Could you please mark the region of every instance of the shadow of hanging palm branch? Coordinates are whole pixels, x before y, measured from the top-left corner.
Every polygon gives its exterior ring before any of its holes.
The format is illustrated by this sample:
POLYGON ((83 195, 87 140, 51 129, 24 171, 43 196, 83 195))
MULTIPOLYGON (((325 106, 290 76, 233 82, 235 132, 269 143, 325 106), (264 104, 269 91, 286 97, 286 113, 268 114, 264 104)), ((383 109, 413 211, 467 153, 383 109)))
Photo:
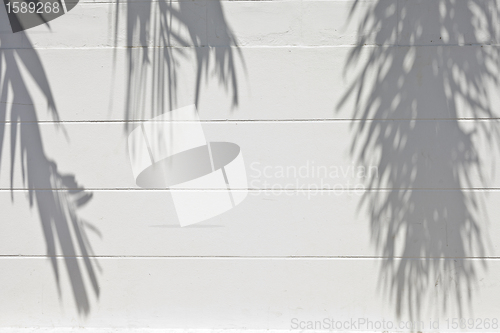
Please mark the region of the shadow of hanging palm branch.
MULTIPOLYGON (((59 119, 58 113, 47 77, 37 52, 32 46, 27 36, 25 36, 24 45, 25 49, 15 49, 0 48, 0 158, 3 151, 5 138, 10 134, 10 186, 13 202, 14 180, 16 173, 21 173, 24 187, 28 189, 30 206, 37 208, 47 248, 47 256, 51 262, 59 294, 61 294, 61 262, 57 256, 62 256, 63 265, 69 278, 78 312, 83 315, 89 314, 91 307, 88 289, 85 280, 90 281, 90 287, 95 295, 99 297, 99 288, 96 269, 97 263, 91 260, 92 252, 87 234, 88 230, 99 233, 92 225, 78 217, 77 209, 91 201, 92 194, 84 190, 75 180, 73 175, 61 173, 57 167, 57 163, 45 155, 42 137, 34 103, 29 90, 26 76, 21 69, 27 70, 31 79, 36 82, 36 87, 42 91, 48 105, 48 109, 55 120, 59 119), (21 161, 21 165, 14 164, 18 153, 21 161)), ((0 45, 4 45, 2 39, 8 39, 12 34, 2 34, 0 38, 0 45)), ((7 19, 5 12, 0 12, 1 20, 7 19)))
MULTIPOLYGON (((487 166, 483 162, 484 157, 479 154, 479 141, 490 145, 489 149, 496 148, 499 140, 495 121, 459 121, 459 118, 498 118, 490 103, 492 95, 489 86, 498 84, 500 59, 497 47, 474 45, 483 42, 478 38, 485 38, 489 41, 496 38, 495 23, 499 8, 494 1, 410 0, 393 1, 375 0, 363 17, 358 31, 372 31, 375 35, 361 35, 347 60, 345 73, 357 73, 337 108, 346 109, 348 100, 355 100, 354 118, 360 121, 353 122, 351 154, 361 165, 378 166, 378 176, 368 180, 367 186, 372 189, 364 194, 362 204, 369 208, 371 237, 380 255, 386 258, 381 266, 380 279, 399 316, 406 314, 419 320, 423 309, 433 309, 437 300, 440 311, 455 310, 462 314, 471 298, 477 279, 477 267, 487 265, 484 261, 462 259, 472 257, 484 257, 486 241, 483 193, 469 189, 488 186, 487 166), (374 42, 377 46, 364 46, 374 42)), ((350 14, 359 11, 360 0, 355 0, 350 14)))
MULTIPOLYGON (((126 35, 128 67, 127 94, 125 120, 149 119, 177 107, 177 99, 180 61, 191 58, 194 51, 193 63, 195 74, 193 103, 198 104, 203 80, 207 82, 215 78, 230 93, 233 107, 238 106, 238 88, 235 64, 238 57, 242 58, 235 39, 227 23, 219 0, 206 2, 161 0, 153 2, 124 2, 126 17, 126 35), (216 45, 210 45, 209 38, 211 34, 215 34, 216 45)), ((116 9, 115 30, 118 31, 120 24, 119 20, 121 3, 117 1, 116 9)))

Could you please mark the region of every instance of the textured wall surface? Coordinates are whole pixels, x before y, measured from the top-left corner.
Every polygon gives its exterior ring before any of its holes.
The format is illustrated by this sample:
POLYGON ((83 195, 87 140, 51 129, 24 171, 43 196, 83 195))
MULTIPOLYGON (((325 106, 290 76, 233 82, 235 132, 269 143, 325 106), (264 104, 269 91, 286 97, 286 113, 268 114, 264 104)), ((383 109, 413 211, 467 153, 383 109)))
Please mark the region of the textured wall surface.
POLYGON ((68 13, 46 24, 13 35, 3 5, 0 12, 0 327, 70 327, 236 329, 288 329, 329 327, 334 319, 338 330, 382 331, 387 330, 420 331, 449 331, 462 321, 470 331, 500 331, 500 245, 500 179, 498 163, 500 155, 500 5, 493 0, 302 0, 274 1, 164 0, 82 1, 68 13), (234 209, 196 225, 180 228, 170 189, 137 187, 133 176, 127 149, 127 135, 145 120, 189 104, 196 104, 207 140, 235 142, 242 148, 248 180, 248 197, 234 209))

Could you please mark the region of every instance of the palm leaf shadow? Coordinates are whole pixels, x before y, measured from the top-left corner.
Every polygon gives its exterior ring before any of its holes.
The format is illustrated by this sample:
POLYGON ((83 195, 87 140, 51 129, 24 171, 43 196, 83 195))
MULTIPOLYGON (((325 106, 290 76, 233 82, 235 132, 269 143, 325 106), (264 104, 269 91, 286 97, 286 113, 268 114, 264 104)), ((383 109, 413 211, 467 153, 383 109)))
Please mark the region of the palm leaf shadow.
MULTIPOLYGON (((484 215, 484 194, 470 189, 478 186, 478 178, 486 188, 489 180, 478 142, 485 142, 491 150, 498 148, 499 136, 495 121, 462 121, 458 119, 499 118, 490 104, 492 94, 490 86, 499 84, 500 60, 497 47, 479 46, 497 38, 495 23, 499 15, 497 3, 480 1, 422 0, 398 1, 378 0, 364 13, 358 31, 372 31, 373 35, 361 34, 346 63, 345 74, 356 73, 338 106, 337 111, 346 109, 349 102, 354 100, 354 107, 352 133, 351 156, 361 164, 378 166, 378 176, 366 181, 369 189, 385 189, 366 191, 361 204, 369 209, 371 238, 383 261, 379 278, 398 315, 408 314, 412 318, 421 319, 423 309, 434 309, 436 300, 442 313, 452 307, 461 315, 473 297, 473 291, 477 284, 477 267, 486 268, 486 261, 463 259, 473 257, 484 257, 488 240, 484 215), (375 47, 365 47, 369 43, 375 43, 375 47), (484 41, 485 34, 492 39, 484 41)), ((358 11, 359 0, 355 0, 350 15, 358 11)))
MULTIPOLYGON (((128 46, 127 57, 128 64, 127 97, 125 115, 125 120, 142 120, 152 118, 177 107, 180 60, 190 57, 191 49, 195 51, 195 77, 193 102, 198 105, 203 81, 209 82, 215 77, 231 96, 232 108, 237 107, 239 101, 237 76, 235 66, 238 58, 243 62, 242 56, 234 36, 226 21, 220 1, 211 1, 204 6, 199 2, 185 1, 159 0, 161 1, 136 4, 129 2, 124 3, 126 14, 126 41, 128 46), (214 34, 214 45, 209 44, 210 34, 214 34), (146 107, 149 101, 151 108, 146 107), (152 74, 148 75, 149 70, 152 74)), ((117 0, 116 7, 115 32, 119 30, 119 19, 121 3, 117 0)))
MULTIPOLYGON (((59 116, 47 76, 37 52, 25 35, 25 49, 16 49, 0 48, 0 158, 2 155, 6 133, 10 129, 10 182, 11 198, 14 203, 14 191, 18 190, 13 182, 17 172, 22 173, 23 189, 27 189, 30 207, 36 207, 41 223, 47 251, 47 256, 50 260, 54 274, 58 291, 61 296, 61 262, 58 257, 62 257, 78 312, 83 315, 89 315, 91 308, 90 297, 86 281, 88 279, 95 297, 99 297, 99 284, 97 278, 97 263, 90 260, 93 254, 87 234, 88 229, 96 233, 96 229, 88 228, 90 224, 79 217, 77 210, 91 200, 92 195, 76 182, 74 175, 61 173, 57 167, 57 163, 45 154, 41 131, 34 102, 31 96, 28 80, 22 69, 27 72, 47 101, 47 107, 54 120, 59 121, 59 116), (20 160, 20 165, 16 165, 17 155, 20 160)), ((11 35, 2 34, 0 38, 0 45, 4 45, 1 38, 8 39, 11 35)), ((7 15, 1 12, 2 17, 7 15)))

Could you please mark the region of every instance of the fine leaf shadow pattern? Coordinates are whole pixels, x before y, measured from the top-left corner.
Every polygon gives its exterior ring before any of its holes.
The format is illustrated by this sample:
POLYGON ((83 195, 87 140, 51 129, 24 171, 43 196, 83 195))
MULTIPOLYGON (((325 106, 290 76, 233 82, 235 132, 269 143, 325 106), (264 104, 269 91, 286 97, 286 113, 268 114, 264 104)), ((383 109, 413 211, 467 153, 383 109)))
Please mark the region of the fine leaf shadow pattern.
MULTIPOLYGON (((150 119, 178 107, 179 75, 195 77, 191 87, 183 88, 185 90, 192 90, 192 103, 198 105, 203 83, 212 84, 213 80, 222 85, 230 96, 232 109, 238 106, 238 81, 235 67, 238 59, 245 65, 234 35, 228 25, 220 1, 181 1, 163 0, 151 2, 134 2, 117 0, 116 5, 115 30, 115 47, 120 39, 117 34, 122 24, 126 26, 127 64, 127 97, 125 115, 125 120, 129 121, 150 119), (181 63, 190 63, 192 72, 180 71, 181 63), (120 22, 121 13, 125 13, 126 22, 120 22)), ((126 130, 130 124, 126 121, 126 130)))
MULTIPOLYGON (((34 82, 35 88, 41 91, 47 103, 47 108, 59 128, 64 129, 59 121, 59 116, 48 79, 40 58, 27 36, 23 36, 23 48, 7 48, 12 39, 11 32, 0 34, 0 108, 0 158, 5 150, 10 151, 10 166, 5 166, 1 170, 9 170, 11 200, 14 205, 15 191, 26 192, 31 207, 37 210, 42 227, 48 257, 52 266, 59 295, 62 296, 62 270, 66 270, 78 313, 84 316, 89 315, 91 308, 91 294, 98 298, 100 293, 98 279, 99 265, 93 258, 93 254, 88 236, 88 231, 101 235, 96 227, 79 217, 78 210, 92 199, 92 195, 76 182, 74 175, 62 173, 58 168, 56 161, 48 157, 44 150, 43 139, 31 90, 29 82, 34 82), (15 178, 20 173, 23 183, 22 188, 16 188, 15 178)), ((8 22, 4 8, 0 7, 0 21, 8 22)), ((1 161, 9 161, 8 157, 1 161)))
MULTIPOLYGON (((371 239, 382 258, 379 282, 399 317, 404 315, 420 320, 424 311, 456 311, 461 317, 472 299, 478 280, 478 269, 487 269, 486 261, 465 259, 473 257, 484 258, 489 247, 486 229, 485 192, 472 189, 487 187, 492 178, 486 170, 495 170, 494 162, 486 163, 485 152, 498 148, 498 116, 490 100, 498 93, 491 87, 497 87, 500 67, 498 49, 490 44, 497 39, 498 5, 495 1, 468 0, 464 1, 440 0, 374 0, 361 15, 359 29, 361 33, 346 62, 344 74, 353 76, 336 112, 344 112, 354 106, 352 133, 351 155, 359 164, 378 167, 378 177, 367 180, 368 191, 363 194, 361 205, 369 211, 371 239)), ((359 16, 364 1, 354 0, 351 10, 351 18, 359 16)))

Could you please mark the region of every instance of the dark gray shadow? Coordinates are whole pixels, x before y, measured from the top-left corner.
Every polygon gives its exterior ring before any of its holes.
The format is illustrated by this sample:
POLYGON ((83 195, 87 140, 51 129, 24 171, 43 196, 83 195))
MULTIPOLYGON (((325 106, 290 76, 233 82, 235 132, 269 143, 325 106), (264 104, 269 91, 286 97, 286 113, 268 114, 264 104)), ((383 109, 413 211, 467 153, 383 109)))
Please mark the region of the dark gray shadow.
MULTIPOLYGON (((189 77, 194 74, 194 84, 189 88, 193 94, 192 103, 198 106, 203 84, 216 84, 223 87, 231 100, 232 109, 237 108, 239 101, 238 80, 236 72, 236 62, 240 60, 244 64, 243 58, 234 36, 226 20, 220 0, 200 1, 177 1, 167 0, 136 2, 118 0, 116 4, 115 35, 124 24, 126 31, 127 59, 127 97, 125 109, 125 133, 129 134, 137 125, 136 120, 148 120, 172 110, 178 108, 179 79, 181 62, 186 66, 190 66, 193 72, 185 71, 189 77), (118 21, 123 8, 126 13, 126 22, 118 21)), ((169 172, 164 168, 167 164, 161 163, 147 170, 162 173, 169 172)), ((115 45, 118 45, 118 35, 115 36, 115 45)), ((210 226, 199 226, 199 228, 207 228, 210 226)), ((176 155, 176 159, 183 157, 176 155)), ((138 183, 142 183, 142 176, 138 183)))
MULTIPOLYGON (((93 254, 87 234, 88 230, 101 235, 93 225, 79 217, 77 210, 91 201, 92 195, 76 182, 74 175, 62 173, 58 170, 57 163, 45 154, 37 114, 25 76, 21 72, 22 67, 27 71, 45 97, 48 109, 55 121, 59 120, 58 113, 47 77, 37 52, 32 46, 26 35, 24 43, 25 49, 12 49, 0 48, 0 158, 3 152, 5 135, 10 135, 10 155, 10 190, 14 191, 14 178, 18 172, 22 174, 23 187, 28 189, 30 206, 37 209, 41 223, 47 249, 47 257, 50 259, 59 293, 61 293, 61 269, 65 269, 69 278, 78 312, 83 315, 88 315, 91 309, 89 294, 94 293, 98 298, 100 294, 96 268, 98 264, 90 259, 93 254), (90 292, 85 285, 85 274, 91 283, 90 292), (14 163, 19 152, 20 166, 14 163), (63 268, 57 258, 62 256, 63 268)), ((10 34, 0 34, 0 45, 4 45, 1 39, 10 37, 10 34)), ((1 20, 7 19, 3 7, 0 10, 1 20)))
MULTIPOLYGON (((498 83, 500 58, 496 47, 472 45, 482 43, 477 38, 482 30, 496 40, 495 19, 498 15, 498 7, 491 8, 488 1, 415 0, 401 1, 376 0, 364 16, 359 27, 360 31, 375 32, 374 36, 360 35, 357 44, 349 55, 345 68, 345 73, 357 73, 336 109, 345 111, 349 100, 356 101, 352 117, 360 121, 353 121, 351 155, 360 165, 378 166, 378 176, 368 180, 367 186, 373 190, 364 193, 362 205, 370 211, 371 238, 380 256, 387 258, 381 266, 380 281, 398 316, 407 313, 411 318, 420 320, 424 309, 435 309, 437 300, 441 312, 453 308, 462 314, 472 299, 478 268, 486 269, 486 262, 481 260, 463 260, 470 257, 484 257, 488 240, 484 215, 483 194, 469 188, 489 186, 486 169, 494 170, 494 165, 483 165, 484 156, 480 156, 477 138, 483 136, 489 149, 497 149, 498 131, 493 122, 478 121, 468 128, 458 118, 496 118, 498 114, 490 104, 491 95, 486 83, 498 83), (438 45, 458 43, 465 46, 444 47, 438 45), (482 181, 482 186, 472 179, 477 173, 482 181), (371 37, 377 46, 365 47, 371 37), (407 47, 419 43, 429 47, 407 47), (414 258, 400 261, 399 257, 414 258)), ((361 0, 355 0, 351 13, 358 13, 361 0)))
MULTIPOLYGON (((193 89, 194 93, 193 103, 198 105, 203 83, 223 85, 231 99, 233 108, 238 106, 238 81, 235 68, 237 59, 244 61, 231 30, 226 21, 220 0, 207 1, 204 7, 203 2, 162 0, 151 2, 122 2, 118 0, 116 4, 115 34, 123 23, 126 28, 127 57, 128 62, 127 96, 125 120, 146 120, 177 108, 178 80, 179 60, 189 57, 194 45, 195 59, 192 70, 196 73, 193 89), (118 14, 123 5, 126 12, 126 22, 120 22, 118 14), (149 109, 144 108, 147 103, 151 103, 155 106, 149 109), (146 73, 153 73, 151 77, 146 73), (148 85, 153 88, 147 90, 148 85)), ((118 43, 117 35, 114 44, 118 43)), ((131 125, 127 122, 126 129, 131 125)))
POLYGON ((65 14, 63 7, 65 5, 68 12, 75 7, 79 0, 72 0, 65 4, 60 0, 55 1, 51 0, 24 0, 18 1, 4 0, 5 6, 12 30, 14 33, 29 29, 40 25, 45 24, 50 27, 48 23, 49 22, 65 14), (14 4, 20 7, 26 2, 24 13, 23 11, 14 9, 14 4))

